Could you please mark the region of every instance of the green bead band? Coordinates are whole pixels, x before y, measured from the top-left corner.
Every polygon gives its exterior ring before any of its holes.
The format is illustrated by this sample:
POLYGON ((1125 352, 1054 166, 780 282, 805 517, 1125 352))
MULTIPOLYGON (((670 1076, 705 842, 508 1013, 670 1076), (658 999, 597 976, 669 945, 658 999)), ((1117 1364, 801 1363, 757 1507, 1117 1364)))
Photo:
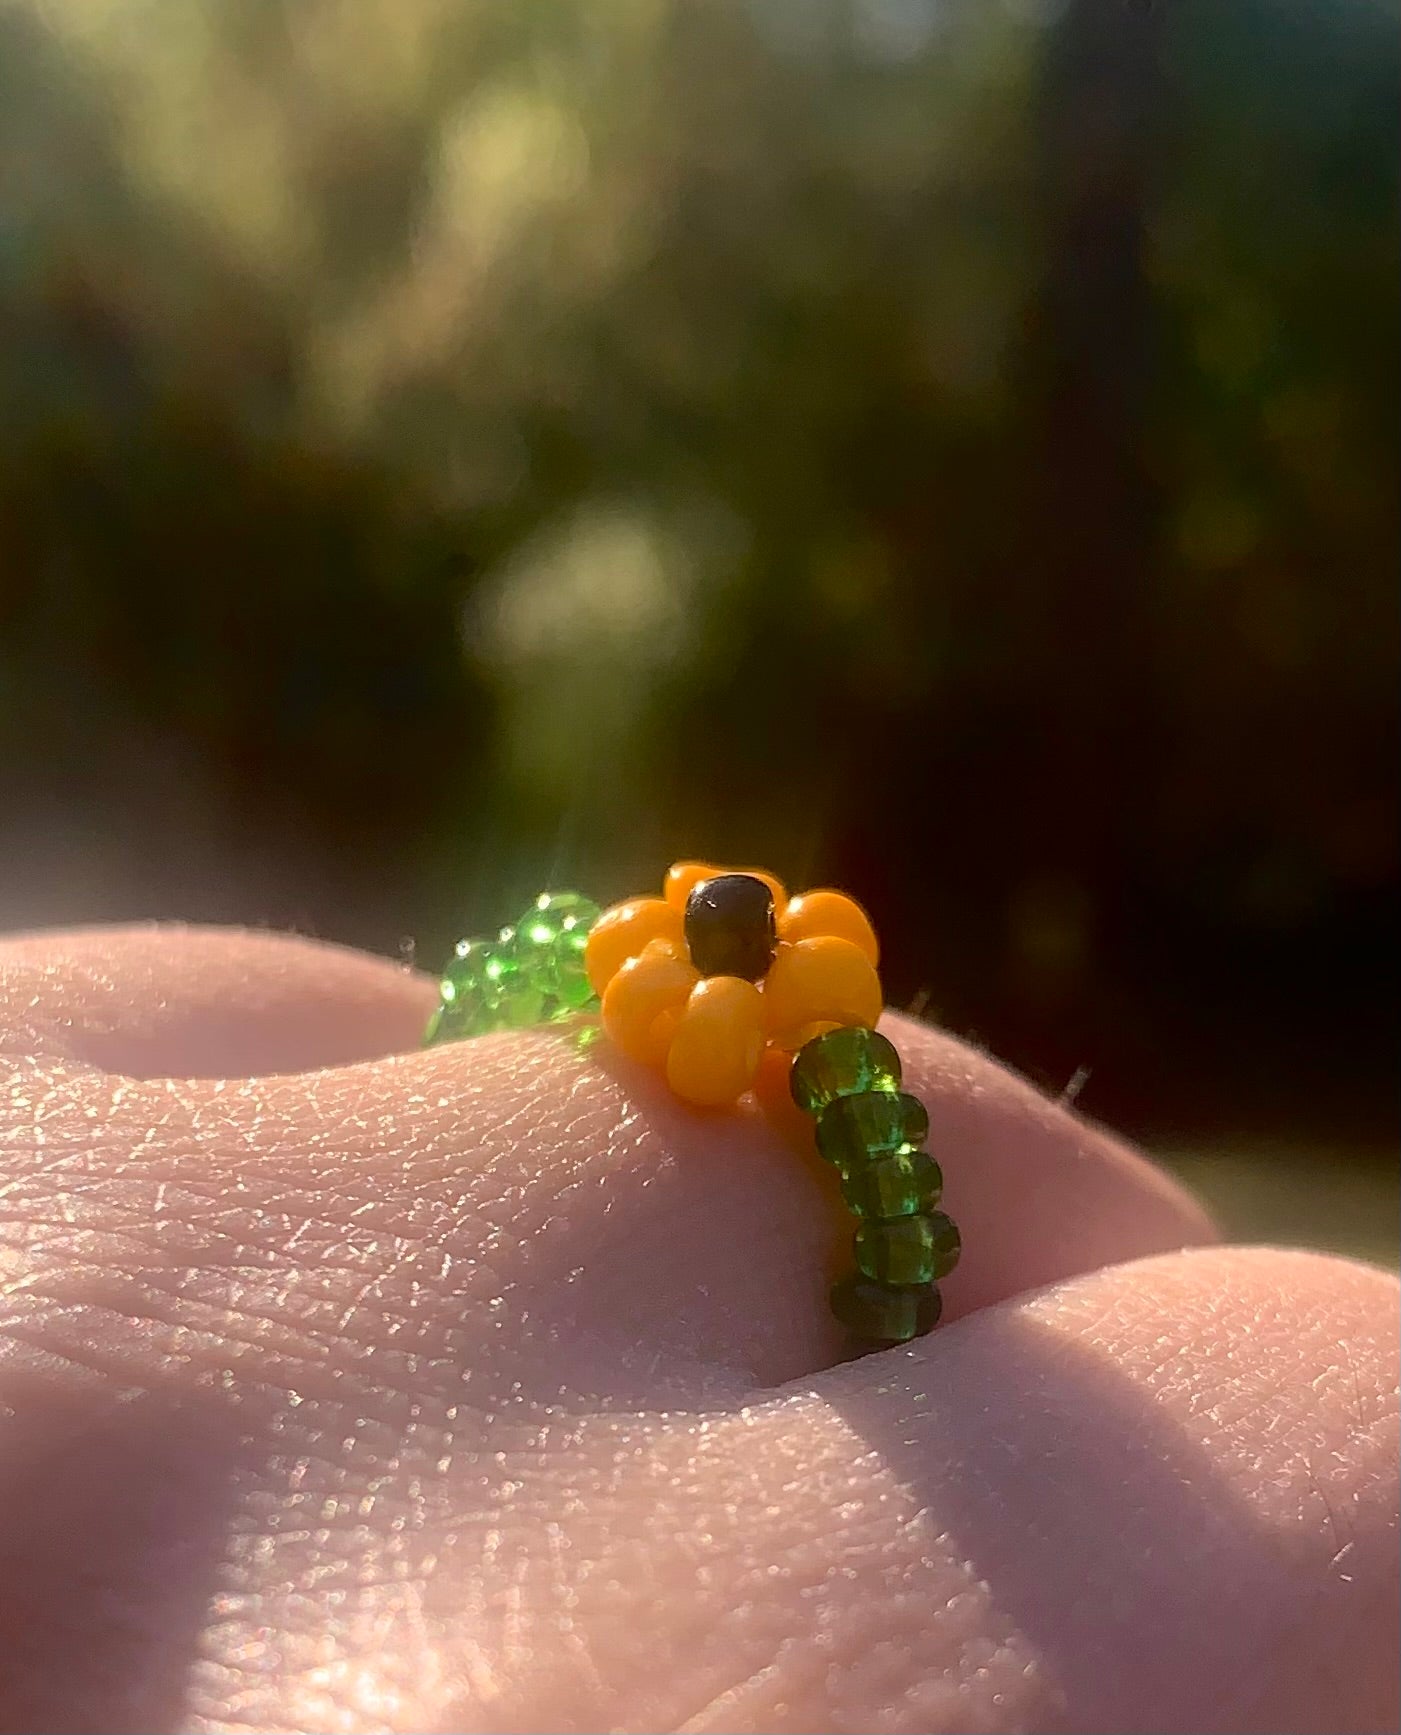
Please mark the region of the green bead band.
POLYGON ((833 1287, 830 1299, 834 1314, 854 1336, 870 1345, 896 1345, 932 1330, 940 1317, 943 1302, 936 1281, 956 1268, 960 1251, 960 1234, 951 1219, 938 1209, 944 1179, 938 1163, 922 1147, 930 1131, 927 1111, 917 1098, 901 1090, 902 1068, 894 1046, 875 1029, 852 1026, 832 1030, 806 1044, 793 1059, 789 1086, 795 1102, 814 1120, 817 1149, 840 1172, 843 1197, 858 1221, 853 1239, 856 1270, 833 1287))
POLYGON ((578 893, 542 893, 516 923, 503 929, 495 941, 472 939, 460 941, 440 980, 440 1001, 425 1034, 425 1045, 456 1040, 504 1029, 522 1029, 588 1012, 597 1004, 585 970, 584 957, 588 934, 599 913, 598 906, 578 893))

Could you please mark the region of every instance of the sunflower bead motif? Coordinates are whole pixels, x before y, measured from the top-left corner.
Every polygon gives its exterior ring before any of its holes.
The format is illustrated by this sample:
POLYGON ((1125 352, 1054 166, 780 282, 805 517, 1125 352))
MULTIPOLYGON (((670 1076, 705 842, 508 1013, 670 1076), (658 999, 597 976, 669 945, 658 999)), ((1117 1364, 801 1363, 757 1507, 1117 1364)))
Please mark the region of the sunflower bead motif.
POLYGON ((635 898, 604 911, 589 934, 584 958, 590 984, 600 999, 603 1029, 622 1053, 663 1073, 675 1094, 697 1107, 731 1107, 752 1088, 767 1049, 791 1054, 813 1036, 840 1026, 875 1024, 882 1007, 875 934, 856 902, 835 891, 810 892, 790 899, 780 881, 767 873, 727 871, 704 863, 682 862, 670 868, 660 897, 635 898))
POLYGON ((929 1118, 920 1100, 902 1089, 901 1059, 875 1027, 883 1007, 876 936, 863 909, 843 892, 821 889, 790 897, 776 876, 757 870, 730 870, 701 862, 680 862, 668 870, 660 896, 635 898, 602 910, 578 893, 545 893, 494 941, 463 940, 444 973, 426 1044, 597 1014, 603 1031, 622 1054, 663 1075, 674 1095, 701 1109, 727 1109, 752 1092, 776 1127, 786 1127, 833 1168, 854 1221, 853 1270, 831 1290, 832 1311, 854 1336, 870 1346, 901 1344, 934 1328, 943 1308, 938 1282, 959 1262, 960 1233, 940 1207, 943 1172, 925 1148, 929 1118))

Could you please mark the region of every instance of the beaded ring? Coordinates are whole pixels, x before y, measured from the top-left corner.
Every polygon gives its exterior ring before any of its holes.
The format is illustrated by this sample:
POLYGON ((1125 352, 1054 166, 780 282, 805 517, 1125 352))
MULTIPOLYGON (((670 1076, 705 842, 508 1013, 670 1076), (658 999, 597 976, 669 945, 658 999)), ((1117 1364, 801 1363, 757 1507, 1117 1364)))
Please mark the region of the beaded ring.
POLYGON ((874 1028, 883 1008, 876 937, 865 911, 843 892, 821 889, 791 897, 773 874, 683 861, 668 870, 660 897, 638 897, 603 910, 579 893, 546 892, 494 941, 462 940, 442 973, 439 1002, 424 1037, 429 1045, 502 1030, 569 1022, 589 1036, 601 1033, 629 1058, 662 1074, 675 1095, 699 1110, 732 1108, 751 1093, 775 1122, 783 1120, 779 1101, 797 1106, 818 1154, 836 1170, 854 1226, 854 1268, 831 1289, 832 1312, 854 1336, 872 1347, 904 1343, 933 1329, 943 1308, 938 1284, 959 1262, 960 1236, 952 1220, 938 1208, 944 1178, 927 1149, 928 1113, 917 1098, 902 1090, 901 1061, 892 1043, 874 1028))

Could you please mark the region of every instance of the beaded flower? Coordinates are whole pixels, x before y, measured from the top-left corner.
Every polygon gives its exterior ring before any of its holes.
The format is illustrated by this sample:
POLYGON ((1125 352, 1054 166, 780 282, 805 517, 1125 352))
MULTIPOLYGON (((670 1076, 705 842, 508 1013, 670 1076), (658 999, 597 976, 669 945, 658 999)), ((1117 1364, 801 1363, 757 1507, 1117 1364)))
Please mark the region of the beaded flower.
POLYGON ((730 1106, 753 1087, 767 1052, 787 1058, 819 1034, 842 1026, 874 1026, 883 1008, 876 937, 867 915, 854 900, 837 891, 818 889, 789 898, 781 881, 759 870, 729 871, 704 862, 681 862, 670 867, 660 897, 635 898, 603 911, 589 932, 583 955, 589 982, 600 998, 603 1029, 628 1057, 661 1071, 677 1096, 702 1107, 730 1106))

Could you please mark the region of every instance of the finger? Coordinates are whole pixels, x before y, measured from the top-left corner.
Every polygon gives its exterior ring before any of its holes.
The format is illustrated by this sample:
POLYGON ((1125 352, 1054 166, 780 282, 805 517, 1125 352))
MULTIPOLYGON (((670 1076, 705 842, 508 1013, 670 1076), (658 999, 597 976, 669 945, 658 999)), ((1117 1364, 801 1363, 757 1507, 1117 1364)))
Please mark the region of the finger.
MULTIPOLYGON (((450 1727, 683 1729, 691 1735, 854 1730, 969 1735, 1005 1731, 1366 1732, 1397 1726, 1397 1287, 1383 1273, 1307 1254, 1212 1249, 1119 1267, 975 1315, 916 1347, 855 1363, 728 1415, 598 1424, 587 1433, 563 1540, 548 1562, 530 1557, 528 1527, 496 1556, 495 1569, 520 1588, 510 1619, 473 1626, 481 1679, 512 1682, 504 1701, 451 1706, 450 1727), (512 1645, 529 1668, 492 1677, 512 1645)), ((459 1590, 450 1561, 438 1595, 459 1590)))
POLYGON ((931 1027, 891 1014, 882 1024, 903 1057, 906 1084, 929 1108, 931 1128, 929 1146, 945 1169, 945 1207, 960 1225, 965 1249, 955 1278, 947 1284, 950 1318, 1012 1294, 1098 1267, 1217 1238, 1204 1209, 1182 1187, 1119 1139, 1046 1096, 988 1056, 931 1027))
MULTIPOLYGON (((754 1117, 698 1114, 677 1103, 652 1076, 552 1037, 493 1038, 405 1056, 391 1066, 350 1068, 227 1089, 122 1090, 110 1101, 104 1135, 120 1154, 112 1171, 82 1185, 120 1195, 120 1209, 136 1217, 164 1207, 171 1183, 200 1189, 197 1216, 212 1237, 221 1195, 235 1183, 263 1208, 247 1231, 269 1260, 288 1259, 334 1318, 365 1273, 340 1253, 347 1232, 373 1226, 412 1250, 373 1285, 380 1307, 355 1309, 359 1330, 402 1332, 411 1292, 414 1330, 433 1355, 450 1363, 478 1309, 489 1309, 500 1364, 546 1384, 560 1376, 635 1397, 718 1368, 770 1383, 831 1362, 841 1351, 825 1298, 835 1262, 850 1262, 850 1227, 813 1161, 799 1158, 754 1117)), ((10 943, 10 1002, 42 1026, 42 1038, 132 1074, 236 1073, 415 1041, 431 990, 403 971, 330 948, 257 936, 141 930, 10 943)), ((949 1317, 1050 1278, 1202 1238, 1209 1232, 1192 1202, 1115 1142, 975 1052, 934 1031, 893 1019, 911 1085, 930 1103, 932 1146, 946 1169, 948 1205, 965 1230, 965 1263, 945 1287, 949 1317)), ((16 1188, 66 1189, 93 1151, 94 1084, 48 1080, 43 1140, 14 1143, 8 1159, 16 1188)), ((22 1119, 32 1122, 34 1087, 23 1084, 22 1119)), ((231 1258, 222 1228, 208 1256, 231 1258)))
MULTIPOLYGON (((678 1103, 651 1075, 594 1051, 582 1057, 557 1041, 505 1041, 439 1050, 404 1064, 425 1112, 413 1145, 461 1150, 458 1173, 493 1224, 507 1216, 519 1258, 495 1266, 497 1278, 515 1278, 514 1309, 530 1317, 538 1354, 541 1322, 550 1322, 571 1344, 587 1338, 616 1369, 622 1357, 665 1368, 720 1365, 771 1383, 829 1363, 842 1352, 826 1298, 835 1271, 851 1268, 851 1223, 822 1164, 779 1141, 757 1116, 698 1114, 678 1103), (469 1091, 473 1110, 464 1122, 460 1107, 469 1091)), ((963 1261, 944 1286, 948 1320, 1031 1287, 1110 1263, 1213 1239, 1209 1221, 1190 1197, 1112 1137, 1046 1099, 996 1063, 939 1032, 891 1019, 910 1085, 929 1104, 932 1148, 944 1167, 946 1205, 964 1231, 963 1261)))
POLYGON ((401 966, 338 946, 249 930, 147 925, 36 934, 0 940, 0 1042, 10 1054, 59 1056, 132 1077, 230 1077, 340 1065, 413 1047, 420 1039, 435 996, 430 982, 401 966))

